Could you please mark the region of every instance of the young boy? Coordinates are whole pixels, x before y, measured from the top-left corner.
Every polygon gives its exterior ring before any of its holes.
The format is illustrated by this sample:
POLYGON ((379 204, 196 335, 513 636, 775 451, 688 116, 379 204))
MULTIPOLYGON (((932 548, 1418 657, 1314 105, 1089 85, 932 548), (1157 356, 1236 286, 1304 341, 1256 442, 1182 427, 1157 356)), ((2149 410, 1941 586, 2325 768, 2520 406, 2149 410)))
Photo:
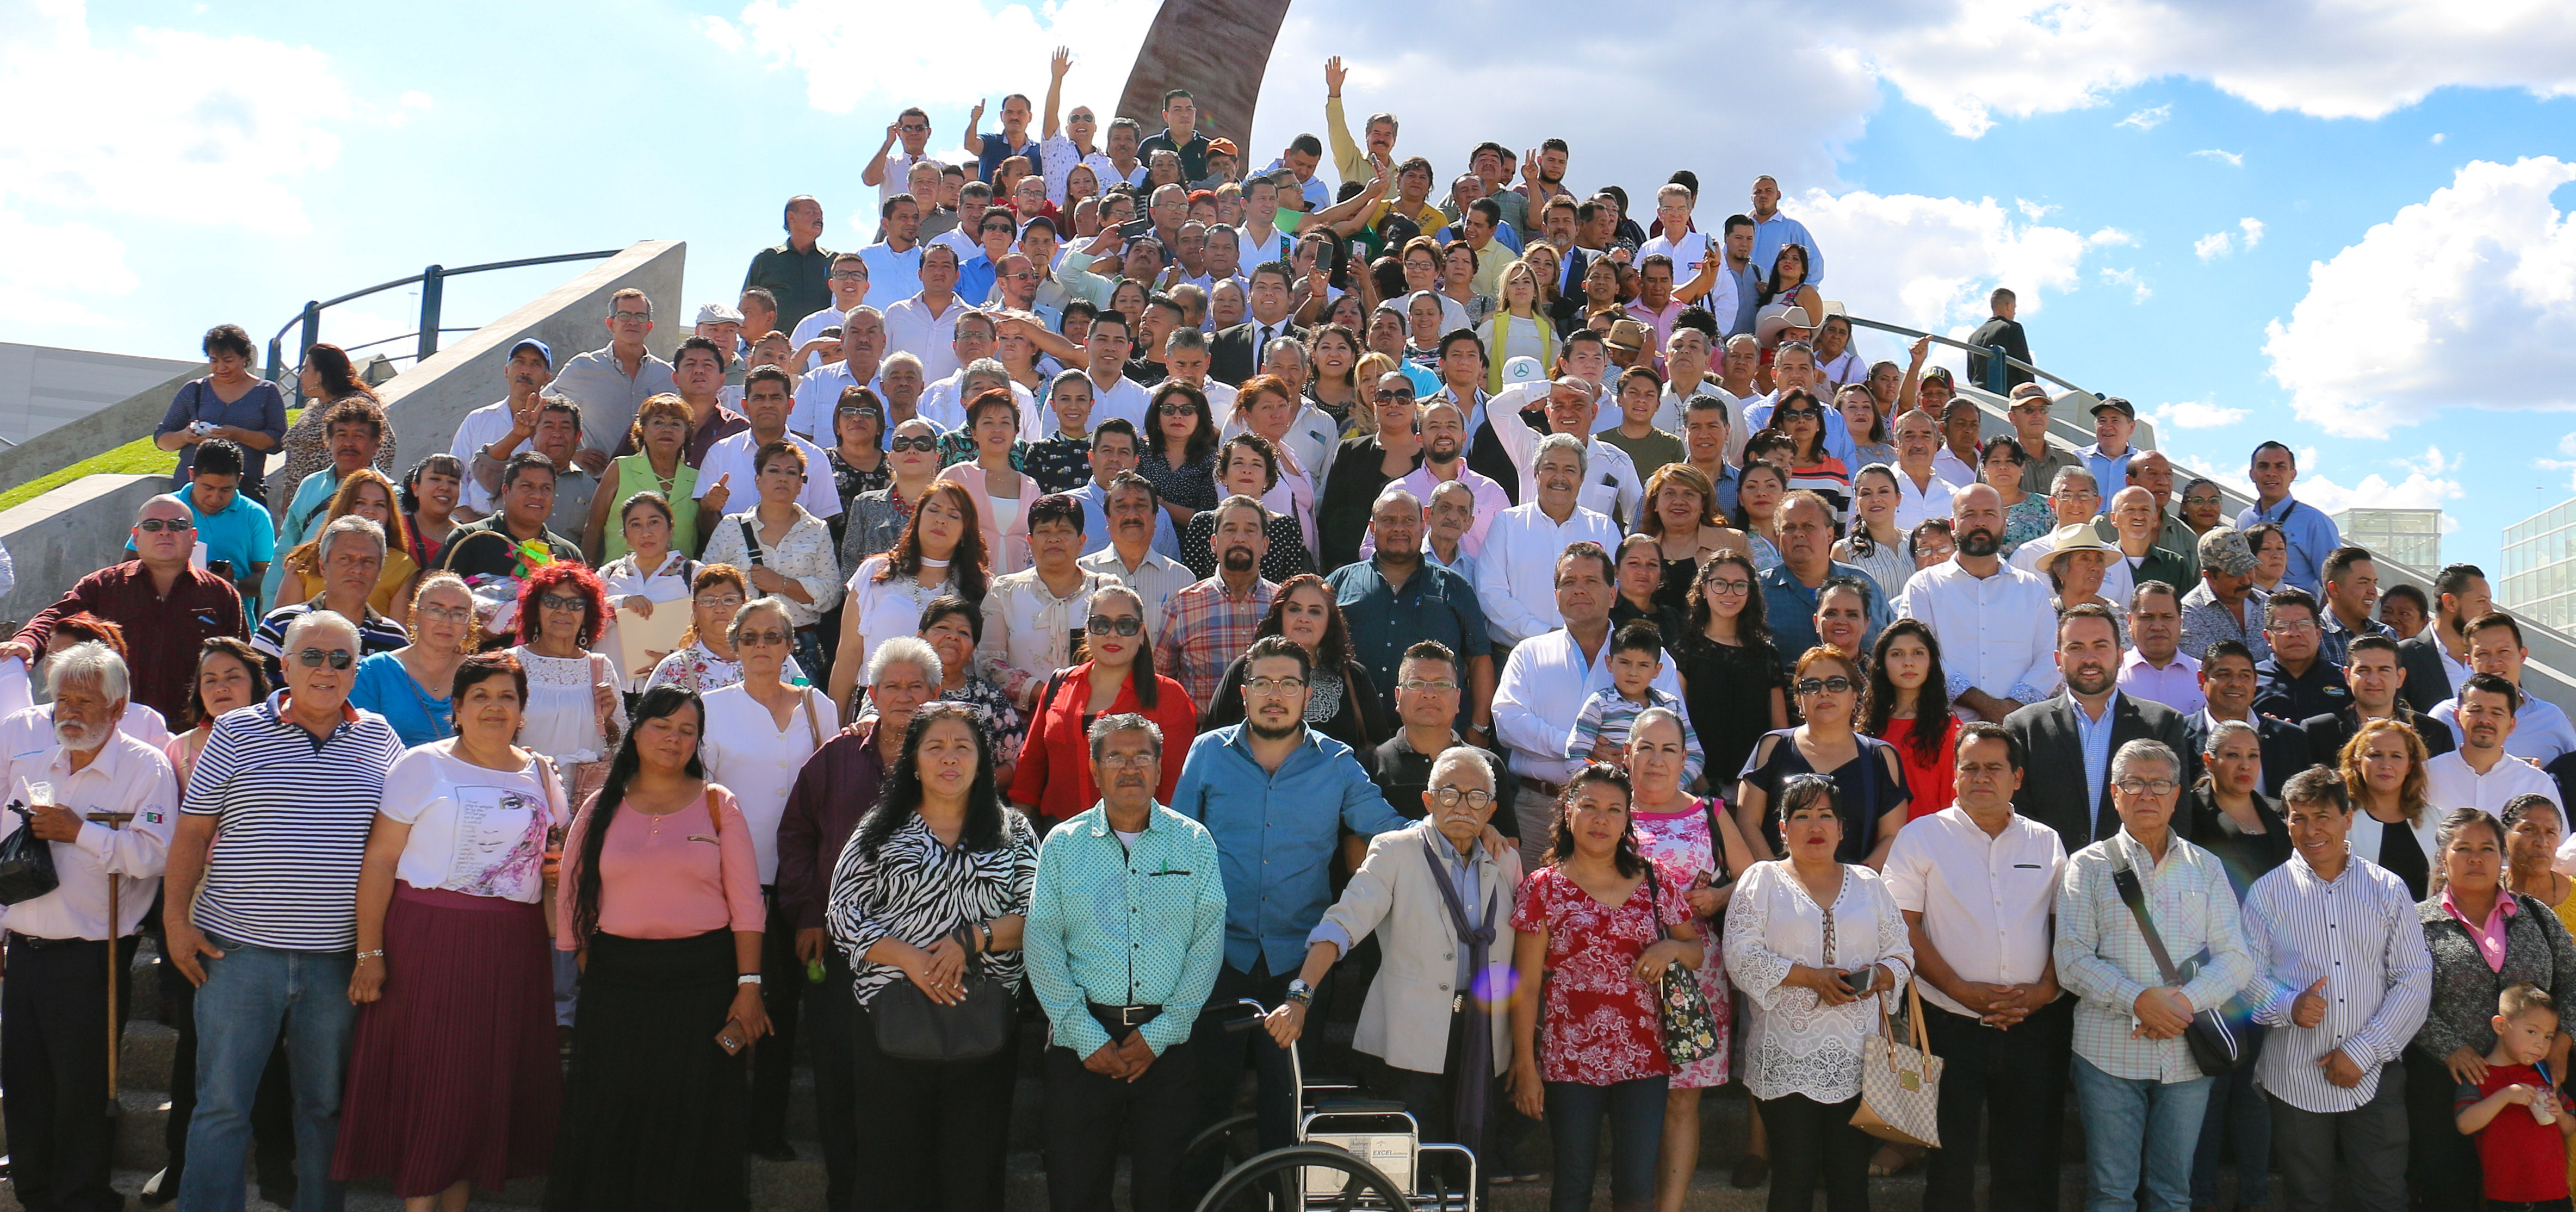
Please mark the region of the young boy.
POLYGON ((2456 1123, 2461 1133, 2475 1135, 2483 1173, 2483 1193, 2491 1210, 2524 1209, 2565 1212, 2570 1208, 2565 1139, 2576 1134, 2576 1120, 2557 1102, 2550 1080, 2534 1066, 2545 1057, 2558 1030, 2558 1019, 2550 997, 2530 983, 2516 983, 2500 993, 2498 1014, 2491 1020, 2499 1042, 2486 1058, 2487 1074, 2479 1083, 2461 1083, 2455 1097, 2456 1123))
POLYGON ((1663 707, 1680 717, 1685 751, 1683 783, 1686 787, 1697 779, 1705 760, 1681 699, 1650 685, 1663 668, 1664 647, 1657 627, 1642 620, 1633 620, 1618 629, 1610 639, 1608 656, 1613 684, 1591 694, 1583 704, 1566 745, 1566 757, 1572 761, 1608 761, 1622 766, 1634 719, 1650 708, 1663 707))

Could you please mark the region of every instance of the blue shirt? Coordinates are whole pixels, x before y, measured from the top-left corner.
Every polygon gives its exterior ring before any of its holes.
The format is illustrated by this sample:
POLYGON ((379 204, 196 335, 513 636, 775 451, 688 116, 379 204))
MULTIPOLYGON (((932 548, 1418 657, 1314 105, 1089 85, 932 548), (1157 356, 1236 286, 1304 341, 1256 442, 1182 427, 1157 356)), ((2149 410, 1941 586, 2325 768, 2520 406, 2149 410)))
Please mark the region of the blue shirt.
POLYGON ((1015 155, 1027 158, 1032 171, 1039 171, 1043 169, 1040 145, 1035 141, 1016 148, 1010 145, 1006 136, 997 132, 979 133, 978 179, 988 184, 992 183, 1002 162, 1015 155))
MULTIPOLYGON (((1784 668, 1793 667, 1798 658, 1821 642, 1813 621, 1821 585, 1814 590, 1802 584, 1783 562, 1755 575, 1764 599, 1764 616, 1784 668)), ((1877 584, 1864 569, 1847 563, 1830 561, 1825 580, 1846 576, 1859 582, 1865 600, 1866 628, 1860 644, 1864 653, 1871 650, 1880 631, 1893 620, 1893 614, 1877 584)))
POLYGON ((2286 494, 2277 506, 2267 509, 2258 504, 2240 512, 2235 527, 2241 531, 2263 522, 2279 523, 2288 542, 2288 560, 2282 583, 2304 589, 2313 594, 2322 594, 2322 562, 2340 544, 2339 529, 2325 513, 2286 494))
POLYGON ((1719 512, 1724 516, 1732 518, 1738 508, 1740 477, 1739 471, 1734 466, 1722 466, 1722 474, 1714 484, 1719 512))
MULTIPOLYGON (((189 505, 197 526, 196 541, 205 545, 208 561, 230 561, 235 579, 249 576, 252 565, 273 562, 276 548, 275 527, 265 506, 238 492, 229 506, 219 513, 209 514, 199 509, 192 486, 181 487, 176 494, 189 505)), ((125 549, 132 551, 135 545, 129 537, 125 549)), ((246 609, 256 605, 245 602, 246 609)))
MULTIPOLYGON (((1327 579, 1346 622, 1353 656, 1373 675, 1392 716, 1396 681, 1405 650, 1425 638, 1442 643, 1461 658, 1457 676, 1463 689, 1467 679, 1466 658, 1490 655, 1491 647, 1480 602, 1471 584, 1458 572, 1427 562, 1418 565, 1399 590, 1390 585, 1373 558, 1336 569, 1327 579)), ((1461 694, 1459 724, 1466 725, 1470 695, 1461 694)))
MULTIPOLYGON (((1825 452, 1844 463, 1847 473, 1863 466, 1847 426, 1838 409, 1827 405, 1822 410, 1822 445, 1825 452)), ((1744 432, 1750 435, 1768 427, 1776 407, 1776 401, 1767 397, 1760 402, 1748 405, 1743 410, 1744 432)))
POLYGON ((997 268, 989 256, 980 252, 961 263, 955 292, 960 299, 974 301, 979 308, 993 296, 997 275, 997 268))
MULTIPOLYGON (((281 444, 288 427, 286 402, 278 387, 268 380, 258 380, 240 398, 226 405, 205 379, 182 386, 155 432, 155 437, 184 429, 199 421, 261 433, 281 444)), ((242 491, 264 496, 264 474, 272 454, 283 454, 274 447, 266 451, 243 445, 242 491)), ((189 487, 198 444, 181 446, 171 481, 171 491, 181 491, 189 487)))
POLYGON ((392 652, 380 652, 369 655, 357 665, 348 700, 355 707, 381 715, 392 725, 405 747, 413 747, 448 738, 452 732, 452 699, 430 696, 392 652))
POLYGON ((1807 253, 1808 263, 1804 284, 1821 287, 1825 276, 1824 258, 1814 238, 1801 222, 1776 211, 1769 218, 1756 221, 1754 245, 1750 257, 1750 266, 1767 278, 1775 262, 1778 249, 1785 244, 1794 243, 1801 245, 1807 253))
POLYGON ((1228 966, 1248 974, 1264 959, 1271 974, 1291 973, 1302 963, 1307 938, 1331 903, 1328 872, 1343 826, 1366 838, 1410 823, 1390 807, 1348 746, 1311 729, 1274 775, 1252 757, 1247 724, 1234 724, 1200 734, 1192 744, 1173 795, 1172 809, 1205 825, 1216 839, 1227 898, 1225 956, 1228 966))
POLYGON ((2101 803, 2113 755, 2112 742, 2119 692, 2114 689, 2098 721, 2090 718, 2079 703, 2074 704, 2073 712, 2081 750, 2088 793, 2086 801, 2088 846, 2094 838, 2092 832, 2098 823, 2092 818, 2101 803))
MULTIPOLYGON (((1095 481, 1087 481, 1066 493, 1081 502, 1084 513, 1085 540, 1080 554, 1089 555, 1112 546, 1113 539, 1105 509, 1106 491, 1095 481)), ((1177 536, 1172 526, 1169 512, 1158 508, 1155 512, 1155 533, 1150 548, 1177 561, 1180 557, 1177 536)))
POLYGON ((2077 453, 2093 476, 2102 504, 2096 516, 2107 516, 2110 498, 2127 485, 2127 469, 2130 462, 2138 452, 2134 445, 2117 456, 2104 454, 2098 442, 2084 447, 2077 453))
POLYGON ((1138 1030, 1156 1056, 1188 1038, 1217 976, 1222 955, 1227 904, 1216 845, 1206 828, 1158 804, 1131 846, 1110 830, 1104 808, 1096 804, 1052 832, 1041 848, 1026 919, 1023 953, 1030 982, 1052 1025, 1053 1041, 1085 1058, 1110 1041, 1107 1032, 1085 1006, 1160 1005, 1165 1012, 1138 1030))

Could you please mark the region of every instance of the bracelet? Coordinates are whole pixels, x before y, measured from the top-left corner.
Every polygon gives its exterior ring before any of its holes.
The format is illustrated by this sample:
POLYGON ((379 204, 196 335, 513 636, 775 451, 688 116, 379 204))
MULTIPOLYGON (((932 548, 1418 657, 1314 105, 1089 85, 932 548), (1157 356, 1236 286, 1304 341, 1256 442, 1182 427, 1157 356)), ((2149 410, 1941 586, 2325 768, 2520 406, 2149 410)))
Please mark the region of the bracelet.
POLYGON ((356 952, 355 959, 359 960, 374 959, 384 959, 386 952, 382 949, 376 949, 356 952))
POLYGON ((993 947, 992 933, 989 921, 982 921, 977 923, 977 928, 981 934, 980 954, 989 954, 993 947))
POLYGON ((738 985, 747 986, 757 986, 763 983, 762 975, 758 973, 738 975, 738 985))

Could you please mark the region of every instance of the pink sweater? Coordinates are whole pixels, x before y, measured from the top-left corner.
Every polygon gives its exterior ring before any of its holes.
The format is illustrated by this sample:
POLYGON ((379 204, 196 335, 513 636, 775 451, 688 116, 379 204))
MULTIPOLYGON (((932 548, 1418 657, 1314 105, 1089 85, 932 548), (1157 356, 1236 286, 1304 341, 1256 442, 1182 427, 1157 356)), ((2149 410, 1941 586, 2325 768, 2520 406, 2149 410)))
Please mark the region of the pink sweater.
MULTIPOLYGON (((765 915, 749 827, 730 792, 711 783, 704 794, 686 808, 658 818, 627 808, 615 814, 602 850, 599 931, 627 938, 652 939, 686 938, 720 929, 759 931, 765 926, 765 915), (722 814, 721 845, 709 812, 710 799, 722 814)), ((574 921, 579 858, 596 805, 586 805, 568 834, 557 906, 556 945, 562 951, 578 950, 574 921)))

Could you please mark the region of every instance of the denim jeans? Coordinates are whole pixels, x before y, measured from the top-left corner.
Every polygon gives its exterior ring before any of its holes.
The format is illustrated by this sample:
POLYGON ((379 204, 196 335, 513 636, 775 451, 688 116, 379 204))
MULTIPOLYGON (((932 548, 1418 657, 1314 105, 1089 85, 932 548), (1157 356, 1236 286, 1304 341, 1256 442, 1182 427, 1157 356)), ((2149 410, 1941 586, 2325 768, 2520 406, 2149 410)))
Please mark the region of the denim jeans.
POLYGON ((2073 1061, 2073 1083, 2085 1132, 2087 1177, 2086 1212, 2129 1212, 2137 1207, 2142 1177, 2149 1202, 2144 1212, 2189 1212, 2189 1173, 2214 1079, 2205 1077, 2174 1083, 2113 1077, 2079 1054, 2073 1061))
POLYGON ((2254 1086, 2254 1070, 2267 1029, 2249 1021, 2237 1021, 2236 1026, 2242 1050, 2237 1066, 2226 1077, 2211 1079, 2210 1101, 2200 1132, 2191 1173, 2191 1203, 2197 1208, 2219 1204, 2222 1141, 2232 1148, 2236 1182, 2234 1203, 2241 1207, 2270 1204, 2269 1162, 2272 1149, 2273 1112, 2264 1093, 2254 1086))
POLYGON ((223 958, 203 960, 208 979, 196 990, 197 1102, 189 1128, 188 1163, 179 1194, 189 1212, 238 1212, 245 1207, 245 1166, 250 1140, 250 1119, 261 1076, 282 1031, 293 1093, 298 1186, 294 1212, 337 1212, 343 1205, 344 1185, 330 1179, 346 1065, 356 1012, 347 995, 354 961, 353 952, 288 951, 246 945, 208 936, 223 958))
POLYGON ((1655 1076, 1600 1086, 1558 1081, 1544 1082, 1545 1117, 1554 1144, 1554 1173, 1549 1202, 1550 1212, 1584 1212, 1592 1206, 1594 1184, 1599 1165, 1601 1123, 1606 1113, 1614 1136, 1611 1164, 1613 1212, 1630 1212, 1651 1207, 1669 1077, 1655 1076))

